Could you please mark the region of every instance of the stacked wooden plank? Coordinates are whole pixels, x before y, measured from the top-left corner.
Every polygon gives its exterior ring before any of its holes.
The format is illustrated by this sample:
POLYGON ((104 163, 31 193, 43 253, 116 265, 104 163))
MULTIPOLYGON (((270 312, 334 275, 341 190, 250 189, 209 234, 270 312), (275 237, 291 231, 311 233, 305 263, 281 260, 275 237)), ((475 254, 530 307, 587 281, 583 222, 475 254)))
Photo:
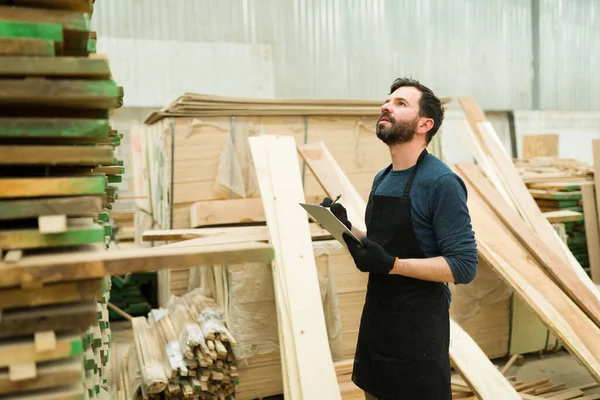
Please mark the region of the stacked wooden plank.
POLYGON ((182 297, 171 298, 168 308, 152 310, 147 321, 144 317, 133 318, 134 341, 133 345, 135 360, 128 359, 126 363, 135 363, 137 367, 133 369, 124 369, 121 373, 123 378, 122 383, 139 381, 139 384, 122 385, 122 392, 127 399, 141 399, 150 396, 155 399, 208 399, 212 398, 231 399, 235 398, 235 388, 238 383, 237 364, 231 348, 236 345, 236 340, 226 327, 223 311, 209 298, 197 291, 188 293, 182 297))
POLYGON ((469 164, 456 165, 469 190, 469 205, 478 241, 480 254, 548 327, 582 363, 596 379, 600 379, 600 364, 598 343, 600 339, 600 295, 598 290, 543 214, 536 203, 484 114, 472 99, 459 99, 472 128, 467 130, 466 137, 483 172, 469 164))
MULTIPOLYGON (((116 188, 110 184, 119 182, 124 169, 113 153, 120 140, 120 133, 111 130, 108 119, 113 109, 121 105, 123 92, 112 79, 108 60, 95 56, 95 33, 90 31, 93 0, 61 0, 57 1, 19 0, 0 3, 0 204, 0 268, 5 272, 21 269, 31 256, 48 259, 85 249, 102 250, 110 239, 109 213, 116 196, 116 188)), ((0 323, 0 328, 6 332, 0 345, 14 351, 0 355, 3 368, 8 368, 1 395, 20 393, 23 398, 97 398, 107 386, 108 345, 110 334, 106 305, 109 282, 101 274, 78 281, 56 267, 54 278, 46 285, 40 284, 35 271, 24 269, 17 282, 4 281, 0 295, 10 300, 1 303, 5 317, 0 323)))

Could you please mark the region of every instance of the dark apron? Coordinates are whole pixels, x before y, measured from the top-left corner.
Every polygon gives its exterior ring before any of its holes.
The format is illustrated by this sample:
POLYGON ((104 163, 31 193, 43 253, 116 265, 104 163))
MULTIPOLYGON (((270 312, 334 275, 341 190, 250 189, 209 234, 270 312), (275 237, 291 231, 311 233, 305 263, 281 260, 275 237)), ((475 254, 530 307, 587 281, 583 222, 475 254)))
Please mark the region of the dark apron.
MULTIPOLYGON (((383 400, 451 400, 449 348, 449 318, 448 301, 444 283, 431 282, 397 275, 370 274, 360 326, 352 379, 359 388, 383 400)), ((420 164, 428 153, 424 149, 407 181, 402 197, 375 195, 377 188, 392 169, 391 164, 375 184, 370 194, 365 216, 368 238, 382 245, 389 254, 402 258, 425 258, 413 229, 410 194, 413 180, 420 164)))

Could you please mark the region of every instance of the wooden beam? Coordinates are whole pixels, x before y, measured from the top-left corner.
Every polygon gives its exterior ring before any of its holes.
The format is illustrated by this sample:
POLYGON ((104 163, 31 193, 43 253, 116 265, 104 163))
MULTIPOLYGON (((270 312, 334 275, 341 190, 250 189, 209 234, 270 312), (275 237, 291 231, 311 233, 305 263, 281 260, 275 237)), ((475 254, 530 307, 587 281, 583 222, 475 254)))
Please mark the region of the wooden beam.
POLYGON ((277 306, 280 316, 279 323, 291 326, 293 342, 283 335, 284 345, 290 352, 284 352, 283 357, 285 372, 284 379, 290 392, 286 396, 292 398, 314 398, 341 399, 340 393, 327 336, 326 327, 308 222, 305 214, 298 204, 306 200, 302 188, 300 168, 297 159, 296 143, 294 137, 280 136, 255 136, 248 139, 255 168, 270 234, 270 241, 275 249, 274 278, 276 292, 281 292, 277 299, 277 306), (290 362, 297 362, 297 372, 288 368, 290 362), (289 310, 288 319, 281 312, 282 307, 289 310), (299 390, 292 389, 296 378, 299 383, 299 390), (290 341, 294 344, 293 350, 289 348, 290 341))
POLYGON ((20 6, 41 8, 63 10, 77 11, 85 13, 91 13, 93 8, 93 0, 54 0, 50 1, 44 0, 0 0, 0 4, 8 4, 16 6, 20 6))
POLYGON ((55 48, 54 41, 44 39, 22 38, 0 38, 0 55, 4 57, 7 56, 36 56, 49 58, 55 55, 55 48))
POLYGON ((21 139, 31 137, 38 141, 43 138, 83 138, 98 139, 107 138, 111 130, 107 120, 99 119, 63 118, 0 118, 0 138, 6 138, 13 137, 21 139))
POLYGON ((83 343, 80 335, 62 335, 57 338, 57 345, 55 349, 50 351, 40 352, 36 351, 34 343, 32 339, 21 339, 4 342, 0 345, 0 367, 6 367, 15 364, 29 362, 37 362, 51 360, 76 356, 82 354, 83 350, 83 343))
POLYGON ((16 288, 4 289, 0 292, 0 300, 3 308, 6 309, 24 307, 31 307, 52 304, 58 304, 74 302, 93 299, 101 295, 103 283, 100 279, 91 279, 89 280, 72 281, 55 283, 39 287, 16 288))
POLYGON ((68 386, 80 383, 83 379, 83 364, 80 358, 77 357, 68 359, 46 362, 37 365, 37 375, 34 379, 30 379, 21 381, 10 381, 8 371, 0 371, 0 395, 12 394, 20 392, 53 388, 59 386, 68 386))
POLYGON ((465 180, 469 194, 468 204, 474 229, 477 234, 479 254, 496 270, 500 276, 536 313, 542 320, 565 344, 596 378, 600 380, 600 330, 570 298, 547 276, 535 261, 531 254, 521 247, 509 229, 486 203, 468 180, 465 180))
POLYGON ((106 275, 122 275, 135 272, 152 271, 163 269, 188 267, 196 265, 237 264, 252 262, 270 262, 273 258, 273 250, 271 246, 263 243, 248 242, 240 243, 180 248, 170 248, 160 247, 113 252, 104 251, 97 246, 92 246, 93 250, 73 253, 60 253, 31 256, 24 257, 19 263, 0 265, 2 276, 0 287, 12 287, 22 285, 44 284, 69 280, 77 281, 86 279, 101 278, 106 275))
MULTIPOLYGON (((44 234, 37 229, 7 230, 0 230, 0 248, 5 249, 28 249, 49 247, 70 246, 103 242, 105 237, 104 228, 97 224, 91 223, 85 226, 68 227, 66 231, 58 233, 44 234)), ((48 218, 47 215, 41 218, 48 218)))
POLYGON ((588 287, 565 261, 558 257, 549 244, 545 243, 531 228, 527 226, 523 219, 502 200, 498 193, 473 164, 461 163, 456 166, 464 180, 468 181, 471 191, 475 191, 485 200, 487 204, 506 225, 535 258, 543 269, 560 287, 596 324, 600 327, 600 299, 597 295, 598 291, 590 291, 588 287))
POLYGON ((81 79, 110 79, 111 75, 110 67, 107 59, 97 59, 81 57, 29 57, 8 56, 0 58, 0 76, 7 77, 15 76, 22 77, 29 77, 33 76, 58 78, 81 79))
POLYGON ((12 400, 83 400, 87 398, 87 393, 84 398, 84 386, 81 382, 72 386, 66 387, 60 387, 37 392, 27 392, 13 395, 9 397, 12 400))
POLYGON ((452 361, 469 386, 478 397, 483 399, 492 398, 512 399, 516 400, 521 398, 511 384, 495 366, 491 363, 486 355, 468 334, 455 322, 451 319, 450 323, 451 337, 450 353, 452 354, 452 361))

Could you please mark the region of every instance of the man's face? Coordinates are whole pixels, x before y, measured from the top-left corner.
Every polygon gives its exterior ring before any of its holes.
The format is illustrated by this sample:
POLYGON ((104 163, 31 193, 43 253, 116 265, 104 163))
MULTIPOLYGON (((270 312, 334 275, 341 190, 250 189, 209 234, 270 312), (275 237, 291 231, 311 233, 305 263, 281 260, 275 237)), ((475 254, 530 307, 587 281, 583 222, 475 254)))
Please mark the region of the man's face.
POLYGON ((408 142, 413 139, 420 121, 419 112, 419 101, 421 97, 421 92, 415 87, 406 86, 399 88, 392 93, 381 107, 381 113, 377 122, 376 133, 378 138, 388 145, 400 144, 408 142))

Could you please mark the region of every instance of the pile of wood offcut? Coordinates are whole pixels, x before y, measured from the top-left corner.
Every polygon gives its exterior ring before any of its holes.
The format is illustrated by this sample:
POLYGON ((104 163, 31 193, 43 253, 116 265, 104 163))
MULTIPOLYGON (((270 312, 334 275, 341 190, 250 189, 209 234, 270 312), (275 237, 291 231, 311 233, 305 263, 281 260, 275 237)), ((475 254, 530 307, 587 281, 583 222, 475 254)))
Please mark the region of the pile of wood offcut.
POLYGON ((196 290, 180 297, 174 295, 165 309, 152 309, 147 319, 142 317, 133 318, 134 343, 123 361, 119 395, 123 399, 234 399, 238 376, 237 365, 231 348, 237 343, 225 325, 223 312, 213 300, 202 295, 200 291, 196 290))

